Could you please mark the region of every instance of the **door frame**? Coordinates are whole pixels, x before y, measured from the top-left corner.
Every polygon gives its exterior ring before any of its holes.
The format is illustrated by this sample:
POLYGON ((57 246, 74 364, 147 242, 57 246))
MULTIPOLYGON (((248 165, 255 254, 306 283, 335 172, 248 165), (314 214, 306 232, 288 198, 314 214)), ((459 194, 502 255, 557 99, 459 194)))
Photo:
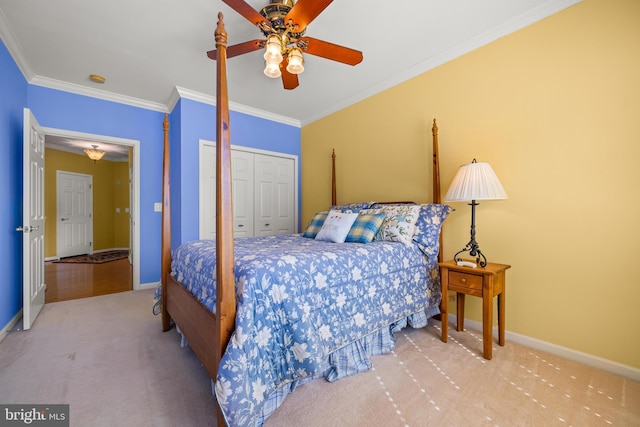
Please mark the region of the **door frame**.
POLYGON ((131 175, 132 182, 130 195, 132 202, 130 209, 131 220, 130 223, 130 236, 133 236, 133 245, 130 249, 132 256, 132 284, 133 290, 138 290, 142 289, 140 282, 140 174, 140 141, 136 140, 103 135, 86 133, 54 128, 42 127, 43 131, 45 135, 54 136, 72 139, 80 139, 85 141, 109 144, 121 145, 132 147, 133 167, 133 172, 131 175))

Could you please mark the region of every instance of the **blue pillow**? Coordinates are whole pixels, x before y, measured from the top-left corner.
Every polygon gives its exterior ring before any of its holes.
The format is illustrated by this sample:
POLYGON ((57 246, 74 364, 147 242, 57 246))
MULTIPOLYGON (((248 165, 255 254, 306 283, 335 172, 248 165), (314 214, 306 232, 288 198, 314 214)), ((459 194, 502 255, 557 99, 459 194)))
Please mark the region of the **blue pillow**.
POLYGON ((386 215, 383 213, 374 213, 370 214, 359 214, 351 228, 344 242, 366 243, 370 243, 375 237, 383 223, 386 215))
POLYGON ((317 212, 314 216, 309 223, 303 234, 303 237, 310 238, 315 238, 317 234, 321 229, 327 217, 328 212, 317 212))
POLYGON ((416 223, 416 228, 413 236, 413 240, 426 256, 437 256, 439 251, 439 238, 441 231, 441 227, 444 221, 447 217, 454 209, 450 205, 436 204, 425 204, 421 206, 419 217, 416 223))

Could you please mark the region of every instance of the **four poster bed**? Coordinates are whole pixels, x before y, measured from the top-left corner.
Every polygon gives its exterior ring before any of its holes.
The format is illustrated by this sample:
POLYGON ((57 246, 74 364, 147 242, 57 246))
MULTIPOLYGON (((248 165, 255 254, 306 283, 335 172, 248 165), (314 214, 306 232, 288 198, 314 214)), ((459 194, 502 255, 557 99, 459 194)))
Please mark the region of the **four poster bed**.
POLYGON ((220 13, 215 35, 217 51, 216 184, 216 241, 204 240, 182 244, 171 254, 170 229, 169 158, 168 121, 165 116, 164 127, 162 277, 162 330, 169 330, 173 321, 210 376, 219 406, 218 425, 260 425, 297 386, 322 376, 330 381, 371 369, 370 356, 390 352, 394 345, 394 332, 406 326, 424 327, 428 318, 438 314, 441 299, 438 262, 442 223, 452 209, 440 203, 437 127, 433 125, 433 204, 418 205, 404 202, 392 204, 361 203, 338 206, 336 202, 335 152, 332 157, 332 205, 326 212, 318 213, 302 234, 233 239, 228 96, 226 85, 226 33, 220 13), (330 234, 337 229, 324 226, 346 220, 352 221, 347 236, 336 238, 330 234))

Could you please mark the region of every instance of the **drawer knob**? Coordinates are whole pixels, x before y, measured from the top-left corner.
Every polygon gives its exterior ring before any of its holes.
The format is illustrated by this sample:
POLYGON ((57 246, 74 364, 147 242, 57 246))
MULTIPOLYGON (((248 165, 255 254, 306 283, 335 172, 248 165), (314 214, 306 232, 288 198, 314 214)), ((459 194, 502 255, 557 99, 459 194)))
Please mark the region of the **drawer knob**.
POLYGON ((462 278, 461 280, 463 283, 466 282, 466 278, 462 278))

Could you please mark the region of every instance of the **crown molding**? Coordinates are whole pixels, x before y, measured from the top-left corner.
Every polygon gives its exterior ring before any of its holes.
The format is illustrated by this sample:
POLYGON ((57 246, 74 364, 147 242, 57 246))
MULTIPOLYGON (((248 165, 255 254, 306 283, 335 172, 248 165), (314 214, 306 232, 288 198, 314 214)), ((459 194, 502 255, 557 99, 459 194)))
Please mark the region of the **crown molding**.
MULTIPOLYGON (((471 40, 453 47, 447 51, 432 57, 413 67, 365 90, 315 115, 299 120, 233 102, 229 102, 230 110, 297 127, 301 127, 323 118, 401 83, 418 76, 454 59, 567 8, 584 0, 549 0, 538 6, 487 31, 471 40)), ((180 87, 174 87, 166 105, 149 101, 35 75, 22 54, 16 38, 10 30, 4 13, 0 9, 0 36, 28 83, 110 101, 161 112, 171 112, 181 97, 216 106, 215 97, 180 87)))
MULTIPOLYGON (((28 83, 35 85, 91 97, 119 103, 165 113, 172 112, 180 98, 185 98, 215 106, 216 102, 215 96, 206 95, 195 91, 179 87, 174 87, 166 105, 141 99, 118 94, 111 92, 40 76, 34 74, 21 52, 22 50, 10 29, 4 14, 0 9, 0 36, 18 67, 28 83)), ((230 102, 229 107, 234 111, 297 127, 301 127, 300 121, 295 119, 254 108, 241 104, 230 102)))
MULTIPOLYGON (((268 120, 285 124, 297 127, 301 127, 301 123, 299 120, 258 109, 241 104, 232 102, 229 102, 229 106, 230 110, 250 115, 268 120)), ((216 107, 216 97, 204 94, 181 87, 175 87, 174 91, 170 99, 171 111, 175 106, 179 98, 184 98, 211 105, 216 107)))
POLYGON ((165 113, 168 112, 167 106, 163 104, 149 101, 141 99, 93 88, 39 76, 36 76, 27 82, 31 84, 86 96, 105 100, 165 113))
POLYGON ((2 39, 7 49, 26 80, 29 81, 34 75, 26 60, 22 54, 22 50, 17 40, 11 31, 9 25, 3 12, 0 9, 0 39, 2 39))

